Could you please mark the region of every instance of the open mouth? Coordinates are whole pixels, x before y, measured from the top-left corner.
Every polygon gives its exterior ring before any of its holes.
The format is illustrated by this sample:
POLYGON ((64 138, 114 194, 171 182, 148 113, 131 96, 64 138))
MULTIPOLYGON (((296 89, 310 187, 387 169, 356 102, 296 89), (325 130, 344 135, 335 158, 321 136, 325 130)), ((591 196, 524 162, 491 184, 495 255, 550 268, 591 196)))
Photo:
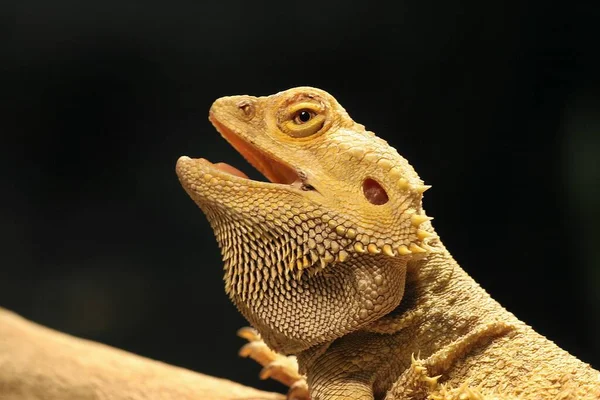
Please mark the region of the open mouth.
MULTIPOLYGON (((209 119, 216 129, 230 145, 244 157, 247 161, 270 181, 273 183, 303 186, 304 183, 296 170, 280 160, 268 154, 257 147, 246 141, 243 138, 221 123, 211 114, 209 119)), ((213 167, 229 174, 245 179, 249 179, 245 173, 226 163, 220 162, 213 164, 213 167)))

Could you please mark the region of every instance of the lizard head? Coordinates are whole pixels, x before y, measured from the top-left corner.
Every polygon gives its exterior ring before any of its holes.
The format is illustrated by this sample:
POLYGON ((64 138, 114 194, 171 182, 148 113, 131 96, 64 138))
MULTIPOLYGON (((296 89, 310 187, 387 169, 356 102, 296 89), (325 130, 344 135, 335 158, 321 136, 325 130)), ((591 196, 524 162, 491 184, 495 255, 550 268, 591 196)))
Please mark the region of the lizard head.
POLYGON ((176 170, 183 187, 204 212, 212 226, 221 249, 224 262, 226 291, 243 314, 259 331, 272 348, 287 353, 294 353, 358 329, 388 313, 398 305, 403 294, 407 261, 428 251, 428 241, 436 238, 424 227, 429 226, 421 205, 422 195, 426 187, 408 162, 383 140, 353 121, 341 105, 328 93, 315 88, 299 87, 266 97, 236 96, 219 98, 211 107, 209 119, 226 140, 270 181, 266 182, 249 180, 244 173, 226 164, 214 164, 204 159, 179 158, 176 170))

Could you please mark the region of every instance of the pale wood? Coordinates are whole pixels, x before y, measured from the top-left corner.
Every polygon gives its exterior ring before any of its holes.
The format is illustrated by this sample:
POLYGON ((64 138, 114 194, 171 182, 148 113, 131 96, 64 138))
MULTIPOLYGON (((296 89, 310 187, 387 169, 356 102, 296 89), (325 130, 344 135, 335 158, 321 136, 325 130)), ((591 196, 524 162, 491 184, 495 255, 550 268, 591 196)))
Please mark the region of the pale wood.
POLYGON ((77 338, 36 324, 0 307, 0 400, 92 400, 190 400, 204 399, 211 400, 230 399, 283 400, 283 395, 261 391, 226 380, 205 375, 142 357, 98 343, 77 338))

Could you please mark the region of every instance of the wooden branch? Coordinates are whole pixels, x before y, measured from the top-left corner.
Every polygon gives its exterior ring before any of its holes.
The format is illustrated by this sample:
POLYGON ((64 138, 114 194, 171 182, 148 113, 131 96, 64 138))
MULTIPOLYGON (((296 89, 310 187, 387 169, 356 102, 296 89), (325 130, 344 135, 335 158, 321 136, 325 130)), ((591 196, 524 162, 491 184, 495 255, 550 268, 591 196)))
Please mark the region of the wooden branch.
POLYGON ((230 381, 201 374, 142 357, 98 343, 74 337, 49 329, 26 320, 16 314, 0 308, 0 400, 92 400, 162 400, 231 399, 282 400, 284 395, 256 390, 230 381))

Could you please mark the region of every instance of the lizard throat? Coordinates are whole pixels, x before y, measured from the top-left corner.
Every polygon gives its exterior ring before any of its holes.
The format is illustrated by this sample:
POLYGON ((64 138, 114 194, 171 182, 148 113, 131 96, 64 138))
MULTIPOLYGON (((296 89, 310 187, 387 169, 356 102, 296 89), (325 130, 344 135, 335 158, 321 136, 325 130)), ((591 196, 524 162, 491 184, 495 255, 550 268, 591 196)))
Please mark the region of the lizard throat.
MULTIPOLYGON (((262 150, 245 139, 243 134, 239 134, 222 123, 211 113, 209 119, 213 125, 225 140, 239 153, 256 169, 272 183, 285 184, 297 186, 302 183, 299 175, 297 171, 286 163, 262 150)), ((248 176, 236 168, 226 163, 217 163, 212 166, 222 171, 243 178, 249 179, 248 176)))

